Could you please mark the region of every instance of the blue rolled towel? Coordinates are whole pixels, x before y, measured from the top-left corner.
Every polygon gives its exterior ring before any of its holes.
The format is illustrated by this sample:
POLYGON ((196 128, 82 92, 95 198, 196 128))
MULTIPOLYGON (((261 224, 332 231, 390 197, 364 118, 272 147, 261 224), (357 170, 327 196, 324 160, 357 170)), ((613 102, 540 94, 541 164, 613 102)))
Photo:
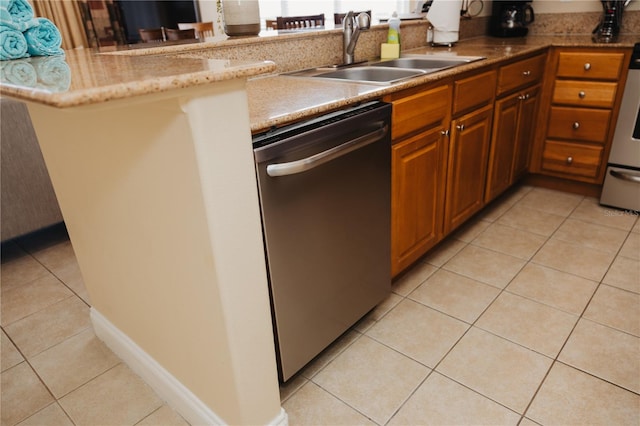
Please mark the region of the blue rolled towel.
POLYGON ((49 20, 45 18, 36 18, 39 24, 24 32, 24 35, 27 42, 29 55, 38 56, 48 56, 65 54, 61 47, 62 39, 59 31, 55 25, 49 20))
POLYGON ((11 84, 24 87, 34 87, 37 83, 37 71, 31 64, 29 59, 19 60, 0 62, 0 81, 6 84, 11 84))
POLYGON ((0 25, 4 25, 19 31, 23 32, 37 24, 34 14, 33 9, 27 0, 0 0, 0 25))
POLYGON ((0 24, 0 60, 4 61, 23 58, 29 56, 28 51, 28 44, 25 37, 21 32, 0 24))

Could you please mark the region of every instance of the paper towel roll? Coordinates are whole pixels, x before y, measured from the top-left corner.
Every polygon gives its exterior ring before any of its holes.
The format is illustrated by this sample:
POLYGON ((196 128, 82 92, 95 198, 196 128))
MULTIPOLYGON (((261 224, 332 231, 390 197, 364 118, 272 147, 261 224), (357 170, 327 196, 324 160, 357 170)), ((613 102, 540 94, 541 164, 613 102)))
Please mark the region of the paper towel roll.
POLYGON ((462 5, 462 0, 434 0, 426 16, 428 20, 434 28, 433 39, 433 44, 449 44, 458 41, 459 37, 460 13, 462 5))

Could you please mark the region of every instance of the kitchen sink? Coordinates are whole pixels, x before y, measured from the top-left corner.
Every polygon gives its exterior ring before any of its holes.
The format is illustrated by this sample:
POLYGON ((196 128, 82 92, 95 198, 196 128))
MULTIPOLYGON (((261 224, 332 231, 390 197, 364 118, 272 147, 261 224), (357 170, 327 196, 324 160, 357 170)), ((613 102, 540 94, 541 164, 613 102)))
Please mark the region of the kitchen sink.
POLYGON ((312 76, 318 78, 339 79, 359 82, 376 83, 390 84, 421 75, 427 72, 419 69, 412 69, 370 66, 359 66, 361 67, 345 68, 334 71, 325 72, 312 76))
POLYGON ((448 58, 403 57, 389 60, 385 60, 372 64, 372 66, 381 67, 386 67, 410 69, 435 70, 441 70, 447 68, 463 65, 476 60, 483 59, 482 57, 448 58))

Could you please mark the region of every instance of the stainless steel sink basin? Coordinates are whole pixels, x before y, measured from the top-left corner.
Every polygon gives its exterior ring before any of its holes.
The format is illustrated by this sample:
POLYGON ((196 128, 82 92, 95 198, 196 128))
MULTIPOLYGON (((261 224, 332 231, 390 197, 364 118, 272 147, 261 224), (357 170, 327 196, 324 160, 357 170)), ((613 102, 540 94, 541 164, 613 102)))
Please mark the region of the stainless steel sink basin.
POLYGON ((313 76, 319 78, 337 79, 360 82, 374 83, 391 84, 427 73, 423 70, 372 66, 361 66, 357 67, 340 69, 335 71, 324 72, 313 76))
POLYGON ((471 61, 467 59, 435 59, 419 58, 407 57, 403 58, 393 59, 374 63, 373 66, 380 67, 407 68, 427 70, 439 70, 469 63, 471 61))

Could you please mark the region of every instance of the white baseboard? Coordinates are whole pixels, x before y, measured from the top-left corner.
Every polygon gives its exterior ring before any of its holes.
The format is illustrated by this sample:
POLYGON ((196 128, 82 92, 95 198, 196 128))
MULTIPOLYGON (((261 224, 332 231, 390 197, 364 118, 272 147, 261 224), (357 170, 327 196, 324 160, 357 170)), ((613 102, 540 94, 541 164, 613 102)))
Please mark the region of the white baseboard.
MULTIPOLYGON (((195 395, 126 335, 116 327, 95 309, 91 307, 90 316, 96 335, 137 374, 170 406, 174 409, 188 422, 192 425, 209 425, 214 426, 225 425, 225 422, 195 395)), ((275 426, 288 426, 288 416, 282 407, 280 413, 268 424, 275 426)))

